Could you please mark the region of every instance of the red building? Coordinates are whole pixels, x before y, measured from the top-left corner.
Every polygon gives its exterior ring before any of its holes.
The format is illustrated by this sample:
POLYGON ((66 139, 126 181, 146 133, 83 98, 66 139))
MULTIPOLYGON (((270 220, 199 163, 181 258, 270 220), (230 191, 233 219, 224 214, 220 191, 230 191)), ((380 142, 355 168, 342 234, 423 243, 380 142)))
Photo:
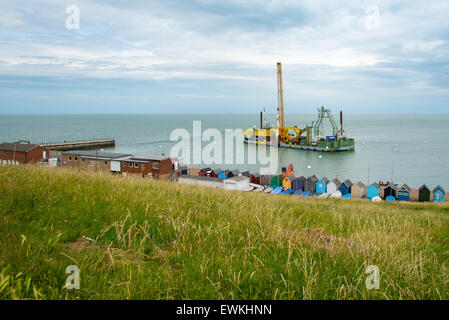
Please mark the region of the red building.
POLYGON ((15 164, 34 163, 47 160, 49 156, 49 149, 33 144, 24 144, 6 143, 2 143, 0 146, 0 163, 5 164, 15 164))

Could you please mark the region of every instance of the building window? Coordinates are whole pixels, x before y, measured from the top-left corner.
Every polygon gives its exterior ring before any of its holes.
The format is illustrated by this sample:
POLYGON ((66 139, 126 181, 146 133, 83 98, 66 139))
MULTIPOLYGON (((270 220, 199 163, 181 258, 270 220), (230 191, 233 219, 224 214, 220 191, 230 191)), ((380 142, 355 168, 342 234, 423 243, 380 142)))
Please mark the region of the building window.
POLYGON ((123 166, 126 167, 127 166, 126 162, 123 162, 123 166))
POLYGON ((70 155, 68 158, 69 161, 72 161, 72 157, 70 155))
POLYGON ((131 162, 129 162, 129 167, 133 167, 133 163, 131 162))
POLYGON ((139 164, 138 163, 134 163, 134 167, 137 168, 139 167, 139 164))
POLYGON ((106 160, 104 160, 104 166, 107 166, 108 165, 108 161, 106 160))
POLYGON ((75 161, 78 161, 78 157, 76 155, 74 158, 75 161))
POLYGON ((82 163, 85 163, 85 158, 82 158, 82 163))
POLYGON ((154 169, 159 169, 159 162, 153 162, 152 167, 154 169))

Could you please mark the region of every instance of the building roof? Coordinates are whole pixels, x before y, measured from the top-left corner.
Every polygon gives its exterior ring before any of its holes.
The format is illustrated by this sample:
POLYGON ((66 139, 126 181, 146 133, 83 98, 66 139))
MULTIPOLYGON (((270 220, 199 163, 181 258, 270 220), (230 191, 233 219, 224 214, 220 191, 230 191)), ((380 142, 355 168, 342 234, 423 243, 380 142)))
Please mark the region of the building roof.
POLYGON ((356 185, 360 187, 360 188, 364 188, 365 186, 360 180, 356 185))
POLYGON ((156 155, 151 154, 147 155, 133 155, 132 158, 133 160, 150 161, 161 161, 170 159, 170 157, 160 155, 156 155))
POLYGON ((245 176, 235 176, 224 180, 225 182, 234 183, 241 181, 249 181, 249 178, 245 176))
POLYGON ((433 193, 434 193, 438 190, 442 191, 442 193, 445 193, 445 191, 439 184, 438 186, 434 188, 433 193))
POLYGON ((336 178, 331 181, 335 183, 335 185, 337 185, 337 186, 341 184, 340 180, 337 178, 336 178))
POLYGON ((410 191, 410 187, 406 184, 404 184, 398 189, 403 189, 404 188, 408 191, 410 191))
POLYGON ((389 183, 386 187, 386 188, 390 188, 394 190, 397 190, 397 186, 393 185, 395 184, 389 183))
POLYGON ((376 182, 372 184, 371 183, 370 187, 373 186, 378 189, 380 188, 380 185, 376 182))
POLYGON ((234 176, 238 176, 240 172, 239 170, 233 170, 231 171, 234 176))
POLYGON ((318 180, 318 178, 314 175, 309 177, 306 179, 309 181, 317 182, 318 180))
POLYGON ((7 143, 3 143, 1 144, 0 145, 0 150, 5 151, 6 151, 27 152, 37 147, 39 147, 39 145, 33 144, 23 144, 7 143))
POLYGON ((257 177, 255 178, 260 177, 260 173, 256 172, 253 173, 249 176, 257 177))
POLYGON ((353 183, 348 179, 343 182, 344 183, 349 187, 352 187, 353 183))
POLYGON ((426 189, 430 191, 430 190, 425 184, 421 186, 418 190, 420 191, 424 189, 426 189))
POLYGON ((93 150, 73 150, 69 151, 65 151, 61 154, 66 154, 88 158, 109 159, 116 159, 121 158, 128 157, 132 156, 129 154, 117 153, 109 152, 105 152, 93 150))
POLYGON ((290 175, 292 176, 288 176, 288 179, 293 182, 296 178, 294 175, 290 175))
POLYGON ((181 174, 180 179, 188 178, 186 179, 203 180, 212 181, 221 182, 224 180, 222 179, 208 176, 204 176, 188 175, 182 175, 181 174))
POLYGON ((325 182, 323 183, 328 184, 329 183, 329 179, 327 177, 323 177, 320 181, 325 182))

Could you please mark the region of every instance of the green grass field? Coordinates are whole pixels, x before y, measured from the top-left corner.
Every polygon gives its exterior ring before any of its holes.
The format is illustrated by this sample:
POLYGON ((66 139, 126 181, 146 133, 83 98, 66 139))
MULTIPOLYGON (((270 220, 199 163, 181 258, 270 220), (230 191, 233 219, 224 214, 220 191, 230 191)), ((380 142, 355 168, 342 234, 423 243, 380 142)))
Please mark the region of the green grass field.
POLYGON ((389 299, 449 299, 449 204, 381 203, 335 199, 310 199, 287 196, 237 192, 186 186, 173 183, 55 169, 23 166, 13 167, 0 165, 0 299, 389 299), (68 290, 65 285, 67 275, 65 271, 70 264, 80 267, 80 289, 68 290), (366 268, 374 264, 380 269, 380 289, 366 289, 366 268), (95 241, 84 240, 83 235, 95 241))

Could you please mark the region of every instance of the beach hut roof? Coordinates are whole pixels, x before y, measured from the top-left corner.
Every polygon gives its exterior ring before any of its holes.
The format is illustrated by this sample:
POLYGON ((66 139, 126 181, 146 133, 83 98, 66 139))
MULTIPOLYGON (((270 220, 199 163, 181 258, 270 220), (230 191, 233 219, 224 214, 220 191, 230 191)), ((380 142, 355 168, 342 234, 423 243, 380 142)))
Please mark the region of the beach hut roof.
POLYGON ((407 184, 403 184, 399 189, 405 189, 410 192, 410 188, 407 184))
POLYGON ((369 186, 373 186, 378 189, 380 188, 380 185, 376 182, 372 184, 369 186))
POLYGON ((443 193, 445 193, 445 191, 439 184, 438 186, 434 188, 433 193, 434 193, 438 190, 439 190, 443 193))
POLYGON ((234 176, 238 176, 240 172, 239 170, 234 170, 230 171, 232 172, 234 176))
POLYGON ((428 187, 424 184, 424 185, 421 186, 418 190, 420 191, 424 189, 426 189, 430 191, 428 187))
POLYGON ((298 179, 304 182, 306 179, 304 176, 300 176, 299 178, 298 176, 298 179))
POLYGON ((254 173, 253 173, 250 175, 257 178, 258 177, 260 177, 260 173, 256 172, 254 173))
POLYGON ((288 179, 293 182, 296 178, 294 175, 290 175, 292 176, 288 176, 288 179))
POLYGON ((245 176, 249 177, 250 174, 249 171, 244 171, 240 173, 243 175, 241 176, 245 176))
POLYGON ((314 175, 309 177, 306 179, 314 182, 317 182, 318 180, 318 178, 314 175))
POLYGON ((337 178, 336 178, 332 180, 337 186, 341 184, 340 180, 337 178))
POLYGON ((391 183, 389 183, 386 187, 386 188, 390 188, 394 190, 397 190, 397 186, 391 183))
POLYGON ((357 184, 359 187, 364 188, 365 186, 360 180, 357 184))
POLYGON ((322 181, 326 184, 328 184, 329 183, 329 179, 326 177, 324 177, 320 180, 322 181))
POLYGON ((343 182, 344 183, 349 187, 352 187, 353 183, 348 179, 343 182))

